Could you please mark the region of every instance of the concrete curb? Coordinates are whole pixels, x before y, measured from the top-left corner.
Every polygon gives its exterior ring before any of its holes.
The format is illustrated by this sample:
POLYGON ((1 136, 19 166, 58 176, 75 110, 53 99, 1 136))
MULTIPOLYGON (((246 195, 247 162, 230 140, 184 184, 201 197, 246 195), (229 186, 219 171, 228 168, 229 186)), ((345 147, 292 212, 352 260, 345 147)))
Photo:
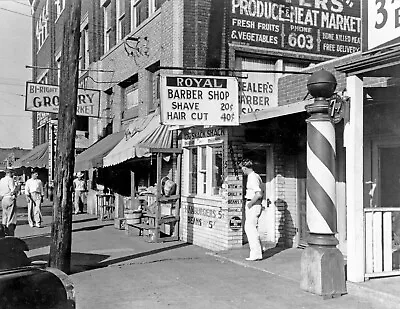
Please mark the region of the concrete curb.
POLYGON ((245 267, 264 272, 275 276, 287 280, 294 282, 298 282, 295 279, 280 275, 262 268, 257 266, 256 263, 258 262, 251 262, 239 261, 235 259, 219 255, 217 252, 206 252, 206 255, 212 256, 220 260, 228 261, 235 264, 245 267))
MULTIPOLYGON (((347 281, 346 283, 348 295, 355 296, 364 299, 368 299, 369 301, 379 303, 380 305, 384 305, 386 309, 400 309, 400 297, 395 296, 391 294, 380 291, 378 291, 368 287, 362 286, 359 284, 347 281)), ((219 255, 217 252, 206 252, 206 255, 212 256, 222 261, 226 261, 245 267, 264 272, 289 281, 294 282, 298 282, 298 280, 285 276, 280 275, 260 267, 255 263, 249 263, 244 261, 240 261, 234 258, 227 257, 219 255)))

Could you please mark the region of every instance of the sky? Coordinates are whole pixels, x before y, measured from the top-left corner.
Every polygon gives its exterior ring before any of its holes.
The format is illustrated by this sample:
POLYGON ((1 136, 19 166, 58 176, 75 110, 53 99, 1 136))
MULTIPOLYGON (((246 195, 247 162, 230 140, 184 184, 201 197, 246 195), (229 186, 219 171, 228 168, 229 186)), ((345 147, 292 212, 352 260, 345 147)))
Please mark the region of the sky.
POLYGON ((26 149, 32 149, 32 112, 25 111, 25 82, 32 79, 32 70, 24 67, 32 64, 31 47, 31 10, 28 0, 0 0, 0 148, 7 148, 18 147, 26 149))

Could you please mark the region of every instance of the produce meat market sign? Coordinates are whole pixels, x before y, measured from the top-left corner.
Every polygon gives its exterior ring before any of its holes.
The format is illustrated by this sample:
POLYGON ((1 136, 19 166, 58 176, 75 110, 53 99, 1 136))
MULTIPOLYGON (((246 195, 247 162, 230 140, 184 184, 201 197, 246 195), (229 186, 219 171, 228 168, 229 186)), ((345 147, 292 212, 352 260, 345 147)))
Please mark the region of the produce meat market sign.
POLYGON ((362 30, 363 36, 363 51, 365 51, 390 45, 400 42, 400 0, 365 0, 362 2, 363 18, 362 30))
POLYGON ((260 47, 331 56, 341 56, 359 51, 361 47, 360 32, 361 34, 360 0, 270 0, 231 0, 230 37, 231 42, 243 45, 260 47))
POLYGON ((232 77, 228 77, 177 75, 161 76, 161 123, 169 125, 188 125, 192 126, 199 125, 215 125, 226 126, 239 125, 238 85, 236 79, 232 77))
MULTIPOLYGON (((39 112, 54 113, 58 113, 59 107, 59 86, 27 82, 26 85, 26 93, 25 110, 28 111, 39 112)), ((77 116, 99 117, 100 95, 100 91, 88 89, 78 89, 77 106, 77 116)))

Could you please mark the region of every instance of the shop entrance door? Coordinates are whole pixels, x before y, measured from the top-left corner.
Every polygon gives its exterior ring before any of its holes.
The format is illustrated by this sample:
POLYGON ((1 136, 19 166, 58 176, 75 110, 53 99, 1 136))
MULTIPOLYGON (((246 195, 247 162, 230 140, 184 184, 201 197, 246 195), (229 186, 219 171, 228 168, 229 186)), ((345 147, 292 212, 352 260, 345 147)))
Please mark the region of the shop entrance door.
POLYGON ((385 143, 381 140, 378 142, 373 143, 372 154, 372 163, 371 180, 367 182, 371 184, 367 206, 364 210, 365 216, 365 222, 366 272, 365 277, 369 278, 371 277, 400 275, 400 164, 398 164, 400 156, 400 143, 393 141, 385 143))
POLYGON ((252 144, 244 144, 243 157, 253 160, 254 166, 254 171, 260 175, 262 179, 264 188, 264 194, 262 204, 262 212, 259 219, 259 224, 258 228, 260 235, 262 241, 276 243, 275 226, 275 214, 276 210, 275 203, 275 186, 274 173, 273 150, 272 145, 256 143, 252 144))

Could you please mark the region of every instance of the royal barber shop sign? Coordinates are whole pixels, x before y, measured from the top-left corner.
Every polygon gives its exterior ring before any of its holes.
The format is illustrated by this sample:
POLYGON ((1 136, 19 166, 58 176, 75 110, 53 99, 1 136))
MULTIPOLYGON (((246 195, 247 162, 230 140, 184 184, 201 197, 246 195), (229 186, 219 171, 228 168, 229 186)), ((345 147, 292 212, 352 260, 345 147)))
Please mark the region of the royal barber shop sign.
POLYGON ((362 24, 363 42, 362 47, 363 51, 368 51, 368 50, 384 48, 391 45, 400 43, 400 0, 364 0, 362 3, 362 24))
POLYGON ((239 0, 231 0, 229 33, 230 41, 235 44, 291 51, 312 54, 331 56, 341 56, 359 51, 361 47, 360 35, 361 31, 360 0, 239 0))

